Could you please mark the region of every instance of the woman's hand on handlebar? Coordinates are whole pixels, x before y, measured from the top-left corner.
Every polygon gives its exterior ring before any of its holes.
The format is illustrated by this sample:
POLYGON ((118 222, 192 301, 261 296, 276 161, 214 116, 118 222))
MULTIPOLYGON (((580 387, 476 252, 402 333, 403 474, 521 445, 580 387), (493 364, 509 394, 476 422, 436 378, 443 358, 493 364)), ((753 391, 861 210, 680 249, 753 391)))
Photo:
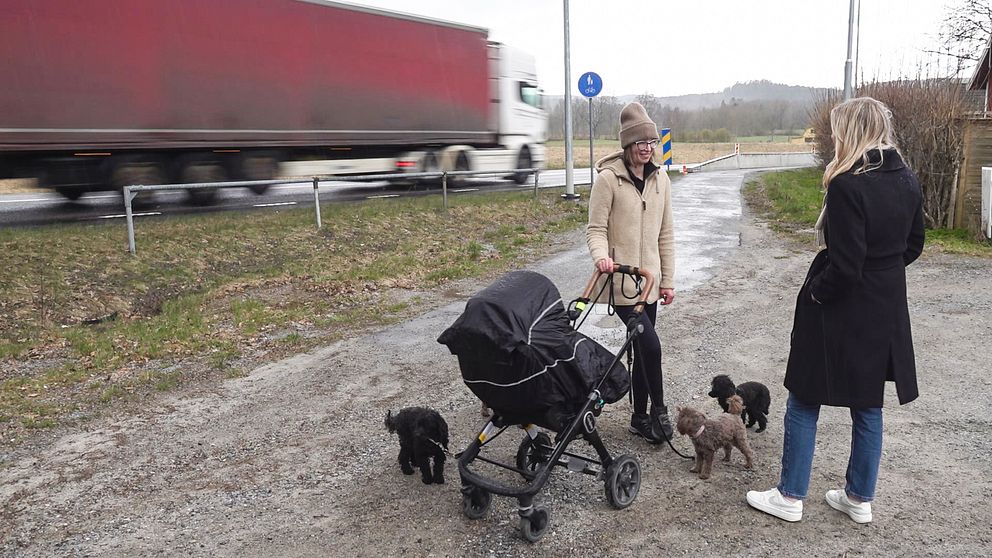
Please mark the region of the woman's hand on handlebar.
POLYGON ((666 305, 670 304, 674 301, 675 295, 674 289, 670 288, 659 288, 659 300, 662 305, 666 305))
POLYGON ((613 273, 614 267, 614 262, 611 257, 606 257, 601 259, 596 262, 595 266, 598 271, 602 273, 613 273))

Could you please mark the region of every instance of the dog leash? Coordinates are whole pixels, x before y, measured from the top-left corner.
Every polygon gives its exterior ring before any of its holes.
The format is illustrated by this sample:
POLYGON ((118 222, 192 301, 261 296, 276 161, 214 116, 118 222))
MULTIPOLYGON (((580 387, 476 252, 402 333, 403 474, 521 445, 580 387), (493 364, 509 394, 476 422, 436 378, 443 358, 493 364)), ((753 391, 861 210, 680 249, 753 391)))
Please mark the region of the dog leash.
POLYGON ((445 454, 450 457, 458 457, 453 454, 446 448, 440 443, 433 439, 429 437, 424 437, 429 441, 435 444, 445 454))
POLYGON ((672 443, 671 438, 667 437, 663 431, 662 435, 665 439, 667 443, 674 453, 681 457, 685 459, 694 459, 694 456, 687 455, 683 454, 676 449, 672 443))

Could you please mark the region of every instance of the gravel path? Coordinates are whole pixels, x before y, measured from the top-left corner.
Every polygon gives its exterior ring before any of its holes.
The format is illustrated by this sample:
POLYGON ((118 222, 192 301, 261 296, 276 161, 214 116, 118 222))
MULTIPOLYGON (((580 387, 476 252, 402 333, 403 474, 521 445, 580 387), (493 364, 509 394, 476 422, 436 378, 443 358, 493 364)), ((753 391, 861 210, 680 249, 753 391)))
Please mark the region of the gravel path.
MULTIPOLYGON (((607 506, 601 481, 559 469, 539 498, 552 508, 552 529, 538 545, 527 544, 518 536, 515 502, 497 497, 487 517, 474 522, 462 517, 456 464, 448 461, 447 484, 426 486, 398 471, 395 440, 381 425, 386 409, 427 404, 441 411, 450 425, 453 450, 463 447, 481 424, 478 403, 461 381, 456 362, 434 339, 460 312, 466 297, 489 282, 465 282, 438 293, 425 293, 425 313, 417 319, 259 368, 244 378, 226 381, 211 392, 180 393, 163 399, 138 416, 114 417, 19 448, 0 459, 0 555, 11 557, 88 556, 546 556, 580 555, 727 556, 986 556, 992 537, 992 441, 988 408, 992 286, 989 261, 928 252, 907 271, 922 397, 900 408, 891 393, 886 402, 886 438, 873 524, 858 526, 822 502, 822 492, 842 485, 849 438, 849 419, 843 409, 824 408, 806 518, 799 524, 787 524, 747 508, 744 491, 771 487, 777 479, 785 394, 782 384, 795 293, 813 253, 769 232, 764 225, 747 219, 741 226, 740 243, 701 286, 679 293, 676 304, 659 312, 668 401, 718 413, 718 405, 706 396, 711 376, 725 372, 738 381, 763 380, 772 390, 769 430, 749 436, 757 459, 754 470, 745 470, 738 452, 729 464, 717 462, 711 479, 703 482, 688 472, 689 464, 667 449, 649 446, 625 432, 630 410, 626 401, 607 407, 598 424, 610 452, 636 454, 643 468, 643 485, 635 504, 620 512, 607 506)), ((554 279, 565 297, 577 296, 588 276, 582 237, 575 232, 548 249, 555 253, 532 267, 554 279)), ((519 439, 515 433, 496 451, 511 456, 519 439)), ((687 439, 675 444, 688 453, 687 439)))

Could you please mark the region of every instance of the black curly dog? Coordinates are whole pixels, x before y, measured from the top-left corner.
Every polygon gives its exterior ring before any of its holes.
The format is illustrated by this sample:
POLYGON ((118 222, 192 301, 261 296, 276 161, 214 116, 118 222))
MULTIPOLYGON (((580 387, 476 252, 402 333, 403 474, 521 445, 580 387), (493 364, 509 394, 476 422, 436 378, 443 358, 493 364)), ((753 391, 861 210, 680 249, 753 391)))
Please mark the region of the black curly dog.
POLYGON ((770 394, 768 388, 763 383, 750 381, 736 386, 728 375, 717 375, 712 380, 712 388, 708 395, 717 399, 724 412, 728 411, 728 405, 727 400, 734 395, 739 395, 743 400, 745 408, 741 414, 742 420, 748 428, 758 423, 757 432, 765 431, 770 404, 770 394))
POLYGON ((448 426, 439 413, 426 407, 410 407, 400 410, 394 417, 389 410, 383 422, 387 429, 398 434, 400 443, 398 459, 402 472, 407 475, 414 475, 414 466, 418 467, 422 474, 422 479, 425 484, 444 484, 443 469, 449 440, 448 435, 448 426), (429 462, 433 456, 433 471, 429 462))

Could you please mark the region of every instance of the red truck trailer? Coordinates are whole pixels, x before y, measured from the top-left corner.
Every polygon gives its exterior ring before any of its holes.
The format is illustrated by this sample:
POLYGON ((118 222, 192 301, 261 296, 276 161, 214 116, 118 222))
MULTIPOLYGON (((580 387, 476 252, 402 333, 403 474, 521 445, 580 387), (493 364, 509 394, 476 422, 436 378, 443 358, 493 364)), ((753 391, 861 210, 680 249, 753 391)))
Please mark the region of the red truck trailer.
MULTIPOLYGON (((541 108, 533 59, 489 40, 485 29, 340 3, 317 0, 200 0, 191 3, 156 0, 5 0, 0 25, 0 76, 0 177, 31 176, 73 200, 89 190, 119 189, 126 185, 272 178, 280 173, 280 162, 306 160, 374 160, 376 165, 352 165, 368 172, 529 167, 543 163, 547 116, 541 108)), ((190 190, 208 198, 210 191, 190 190)))

